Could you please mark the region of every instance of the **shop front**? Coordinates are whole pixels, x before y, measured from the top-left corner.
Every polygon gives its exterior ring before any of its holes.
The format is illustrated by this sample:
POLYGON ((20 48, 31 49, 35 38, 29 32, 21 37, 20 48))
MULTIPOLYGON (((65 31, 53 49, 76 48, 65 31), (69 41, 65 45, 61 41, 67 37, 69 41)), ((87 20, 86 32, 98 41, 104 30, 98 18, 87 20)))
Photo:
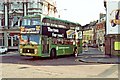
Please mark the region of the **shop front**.
POLYGON ((19 42, 19 38, 18 37, 19 33, 9 33, 8 40, 8 49, 13 50, 19 49, 18 48, 19 42))
POLYGON ((0 46, 3 46, 4 45, 4 41, 2 40, 4 40, 3 33, 0 33, 0 46))

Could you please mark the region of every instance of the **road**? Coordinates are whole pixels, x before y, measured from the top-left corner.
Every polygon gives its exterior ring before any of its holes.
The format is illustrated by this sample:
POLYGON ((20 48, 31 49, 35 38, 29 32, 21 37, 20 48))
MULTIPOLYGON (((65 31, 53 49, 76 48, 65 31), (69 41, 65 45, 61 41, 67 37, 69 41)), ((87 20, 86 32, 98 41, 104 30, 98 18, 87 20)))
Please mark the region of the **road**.
POLYGON ((0 62, 2 70, 1 69, 2 74, 0 76, 3 78, 118 78, 118 65, 116 64, 109 64, 87 63, 79 62, 75 57, 69 56, 60 57, 56 59, 42 58, 38 59, 34 59, 30 57, 26 57, 18 56, 20 55, 16 52, 13 54, 2 55, 0 56, 2 60, 1 62, 0 62))

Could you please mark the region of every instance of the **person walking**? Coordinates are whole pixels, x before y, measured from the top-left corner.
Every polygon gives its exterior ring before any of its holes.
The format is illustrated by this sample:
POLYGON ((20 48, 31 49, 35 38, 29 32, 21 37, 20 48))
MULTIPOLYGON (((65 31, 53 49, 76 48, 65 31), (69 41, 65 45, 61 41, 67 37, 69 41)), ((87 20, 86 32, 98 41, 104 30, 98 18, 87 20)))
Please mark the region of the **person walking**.
POLYGON ((76 46, 74 49, 74 56, 77 57, 78 55, 78 50, 76 46))
POLYGON ((83 49, 84 51, 88 51, 88 46, 87 42, 84 42, 83 45, 83 49))

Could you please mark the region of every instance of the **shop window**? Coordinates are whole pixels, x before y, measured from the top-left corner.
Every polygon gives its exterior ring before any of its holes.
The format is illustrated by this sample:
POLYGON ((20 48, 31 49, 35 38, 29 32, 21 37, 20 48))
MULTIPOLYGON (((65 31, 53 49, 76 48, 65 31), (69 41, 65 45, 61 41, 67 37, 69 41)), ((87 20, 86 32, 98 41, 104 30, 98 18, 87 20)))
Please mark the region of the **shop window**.
POLYGON ((1 26, 5 26, 5 20, 4 17, 1 21, 1 26))
POLYGON ((18 46, 18 45, 19 41, 18 43, 19 39, 18 41, 18 36, 14 36, 13 39, 13 46, 18 46))
POLYGON ((8 40, 8 46, 11 46, 11 37, 9 35, 8 40))
POLYGON ((3 46, 3 39, 4 38, 0 37, 0 46, 3 46))

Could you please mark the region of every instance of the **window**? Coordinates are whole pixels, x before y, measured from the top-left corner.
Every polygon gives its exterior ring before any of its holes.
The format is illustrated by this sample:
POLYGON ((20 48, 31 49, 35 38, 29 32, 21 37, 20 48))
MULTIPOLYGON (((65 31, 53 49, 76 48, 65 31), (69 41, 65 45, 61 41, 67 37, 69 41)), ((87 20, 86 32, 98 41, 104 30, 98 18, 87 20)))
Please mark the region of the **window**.
POLYGON ((18 9, 22 8, 22 3, 18 2, 13 2, 11 9, 18 9))
POLYGON ((0 35, 0 46, 3 46, 3 41, 4 43, 3 39, 4 37, 0 35))
POLYGON ((18 36, 15 35, 13 38, 13 46, 18 46, 18 42, 19 44, 18 40, 18 36))
POLYGON ((57 44, 57 39, 55 38, 54 37, 52 43, 55 44, 57 44))
POLYGON ((0 10, 1 12, 4 8, 4 6, 2 2, 0 4, 0 10))
POLYGON ((23 19, 22 21, 22 25, 40 25, 41 24, 40 19, 41 18, 31 18, 33 19, 28 18, 27 19, 23 19))
POLYGON ((30 21, 31 23, 30 19, 23 19, 22 24, 23 25, 30 25, 30 21))
POLYGON ((28 43, 35 44, 39 44, 40 38, 40 36, 38 35, 21 35, 21 37, 20 44, 24 44, 28 43))
POLYGON ((40 25, 40 20, 36 18, 33 18, 32 21, 32 25, 40 25))

